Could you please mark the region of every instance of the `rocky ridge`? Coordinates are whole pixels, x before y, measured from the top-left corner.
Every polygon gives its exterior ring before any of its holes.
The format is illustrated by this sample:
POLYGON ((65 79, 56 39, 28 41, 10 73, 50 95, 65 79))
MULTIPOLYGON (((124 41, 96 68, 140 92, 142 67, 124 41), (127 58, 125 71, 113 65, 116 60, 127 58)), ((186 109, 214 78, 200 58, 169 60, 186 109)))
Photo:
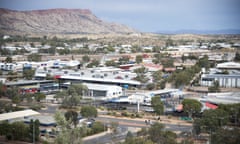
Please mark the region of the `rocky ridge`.
POLYGON ((18 11, 6 9, 0 9, 0 34, 21 34, 19 35, 27 34, 97 34, 120 33, 133 33, 137 31, 122 24, 111 23, 107 22, 101 20, 93 14, 90 10, 86 9, 52 9, 44 10, 22 11, 18 11))

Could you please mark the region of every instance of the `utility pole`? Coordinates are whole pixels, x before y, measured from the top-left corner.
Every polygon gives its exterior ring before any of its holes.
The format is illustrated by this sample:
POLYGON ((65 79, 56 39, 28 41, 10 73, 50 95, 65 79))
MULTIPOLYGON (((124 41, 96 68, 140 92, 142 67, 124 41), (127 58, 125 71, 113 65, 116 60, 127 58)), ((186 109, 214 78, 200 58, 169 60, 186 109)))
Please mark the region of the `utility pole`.
POLYGON ((35 144, 35 122, 33 120, 33 144, 35 144))

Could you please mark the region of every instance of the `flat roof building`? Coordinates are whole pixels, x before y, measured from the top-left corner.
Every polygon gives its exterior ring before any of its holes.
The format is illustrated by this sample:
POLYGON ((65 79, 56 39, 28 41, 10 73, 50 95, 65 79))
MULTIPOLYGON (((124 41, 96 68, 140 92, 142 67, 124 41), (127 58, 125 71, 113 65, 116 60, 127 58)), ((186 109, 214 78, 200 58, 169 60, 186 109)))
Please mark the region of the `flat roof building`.
POLYGON ((82 98, 90 98, 96 100, 108 100, 114 98, 119 97, 123 95, 123 92, 122 87, 114 85, 103 85, 95 84, 85 83, 82 85, 86 85, 88 87, 88 91, 87 95, 86 95, 82 98))
POLYGON ((10 120, 24 119, 22 118, 32 116, 36 115, 40 115, 40 113, 36 111, 29 109, 27 110, 25 110, 12 112, 0 114, 0 121, 6 121, 4 120, 12 121, 10 120))

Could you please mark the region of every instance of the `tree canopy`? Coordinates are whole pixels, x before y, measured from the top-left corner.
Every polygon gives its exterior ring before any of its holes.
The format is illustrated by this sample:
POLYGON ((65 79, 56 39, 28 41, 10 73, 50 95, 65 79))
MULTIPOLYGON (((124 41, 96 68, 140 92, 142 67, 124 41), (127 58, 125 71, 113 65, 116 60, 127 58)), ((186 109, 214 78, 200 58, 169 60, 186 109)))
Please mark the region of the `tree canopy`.
POLYGON ((151 104, 153 108, 156 113, 156 114, 160 115, 163 114, 164 110, 164 106, 162 100, 161 102, 160 96, 154 96, 153 98, 152 96, 151 103, 151 104))
POLYGON ((208 92, 220 92, 219 83, 218 81, 214 81, 213 84, 213 86, 208 87, 208 92))
POLYGON ((27 69, 23 70, 23 78, 28 79, 26 80, 30 80, 34 77, 35 71, 35 70, 30 69, 27 69))
POLYGON ((143 60, 143 56, 141 55, 137 55, 136 57, 136 61, 135 59, 136 63, 140 64, 138 63, 141 63, 143 60))
POLYGON ((88 55, 84 55, 82 58, 83 63, 86 63, 90 61, 90 57, 88 55))
POLYGON ((183 111, 188 113, 189 117, 193 117, 192 116, 200 113, 201 111, 202 105, 198 100, 192 99, 185 99, 182 101, 183 107, 183 111))
MULTIPOLYGON (((130 138, 126 139, 126 143, 129 144, 131 143, 128 142, 132 142, 131 144, 138 144, 138 140, 140 144, 142 143, 142 138, 145 139, 146 142, 150 144, 156 143, 159 144, 176 144, 176 140, 177 136, 174 132, 164 130, 164 125, 160 123, 156 122, 148 129, 143 129, 139 132, 138 133, 138 137, 134 138, 130 138)), ((145 144, 144 142, 143 144, 145 144)))
POLYGON ((74 124, 75 128, 78 123, 78 113, 76 111, 72 110, 68 110, 64 115, 66 120, 69 121, 71 121, 72 124, 74 124))
POLYGON ((97 109, 95 107, 91 106, 84 106, 82 107, 80 112, 82 116, 87 117, 96 117, 97 115, 97 109))

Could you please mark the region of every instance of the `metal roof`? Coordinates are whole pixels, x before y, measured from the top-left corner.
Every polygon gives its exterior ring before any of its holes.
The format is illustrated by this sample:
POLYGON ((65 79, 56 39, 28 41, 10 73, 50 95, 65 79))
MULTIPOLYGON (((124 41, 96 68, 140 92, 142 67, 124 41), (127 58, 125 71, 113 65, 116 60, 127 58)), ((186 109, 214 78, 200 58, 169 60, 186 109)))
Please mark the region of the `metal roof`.
POLYGON ((0 114, 0 121, 9 120, 13 119, 26 117, 35 115, 39 115, 40 113, 36 111, 29 109, 27 110, 25 110, 12 112, 0 114))
POLYGON ((32 116, 25 119, 24 118, 24 122, 30 123, 29 122, 32 120, 30 119, 37 120, 38 119, 40 123, 40 125, 46 126, 55 125, 56 123, 56 122, 53 116, 47 115, 38 115, 36 116, 32 116))
POLYGON ((232 62, 227 62, 223 63, 217 64, 217 68, 233 68, 240 69, 240 63, 232 62))
POLYGON ((119 89, 120 91, 122 88, 122 87, 114 85, 109 85, 97 84, 83 83, 83 85, 85 85, 89 88, 87 89, 93 90, 97 90, 106 91, 119 89))
POLYGON ((8 86, 23 85, 35 84, 42 83, 53 82, 53 80, 19 80, 21 81, 12 82, 8 82, 4 84, 8 86))
POLYGON ((110 83, 114 83, 127 84, 136 85, 140 85, 141 83, 137 81, 131 80, 114 79, 104 78, 96 78, 84 77, 68 76, 61 76, 60 80, 61 79, 70 79, 75 80, 90 81, 105 82, 110 83))

